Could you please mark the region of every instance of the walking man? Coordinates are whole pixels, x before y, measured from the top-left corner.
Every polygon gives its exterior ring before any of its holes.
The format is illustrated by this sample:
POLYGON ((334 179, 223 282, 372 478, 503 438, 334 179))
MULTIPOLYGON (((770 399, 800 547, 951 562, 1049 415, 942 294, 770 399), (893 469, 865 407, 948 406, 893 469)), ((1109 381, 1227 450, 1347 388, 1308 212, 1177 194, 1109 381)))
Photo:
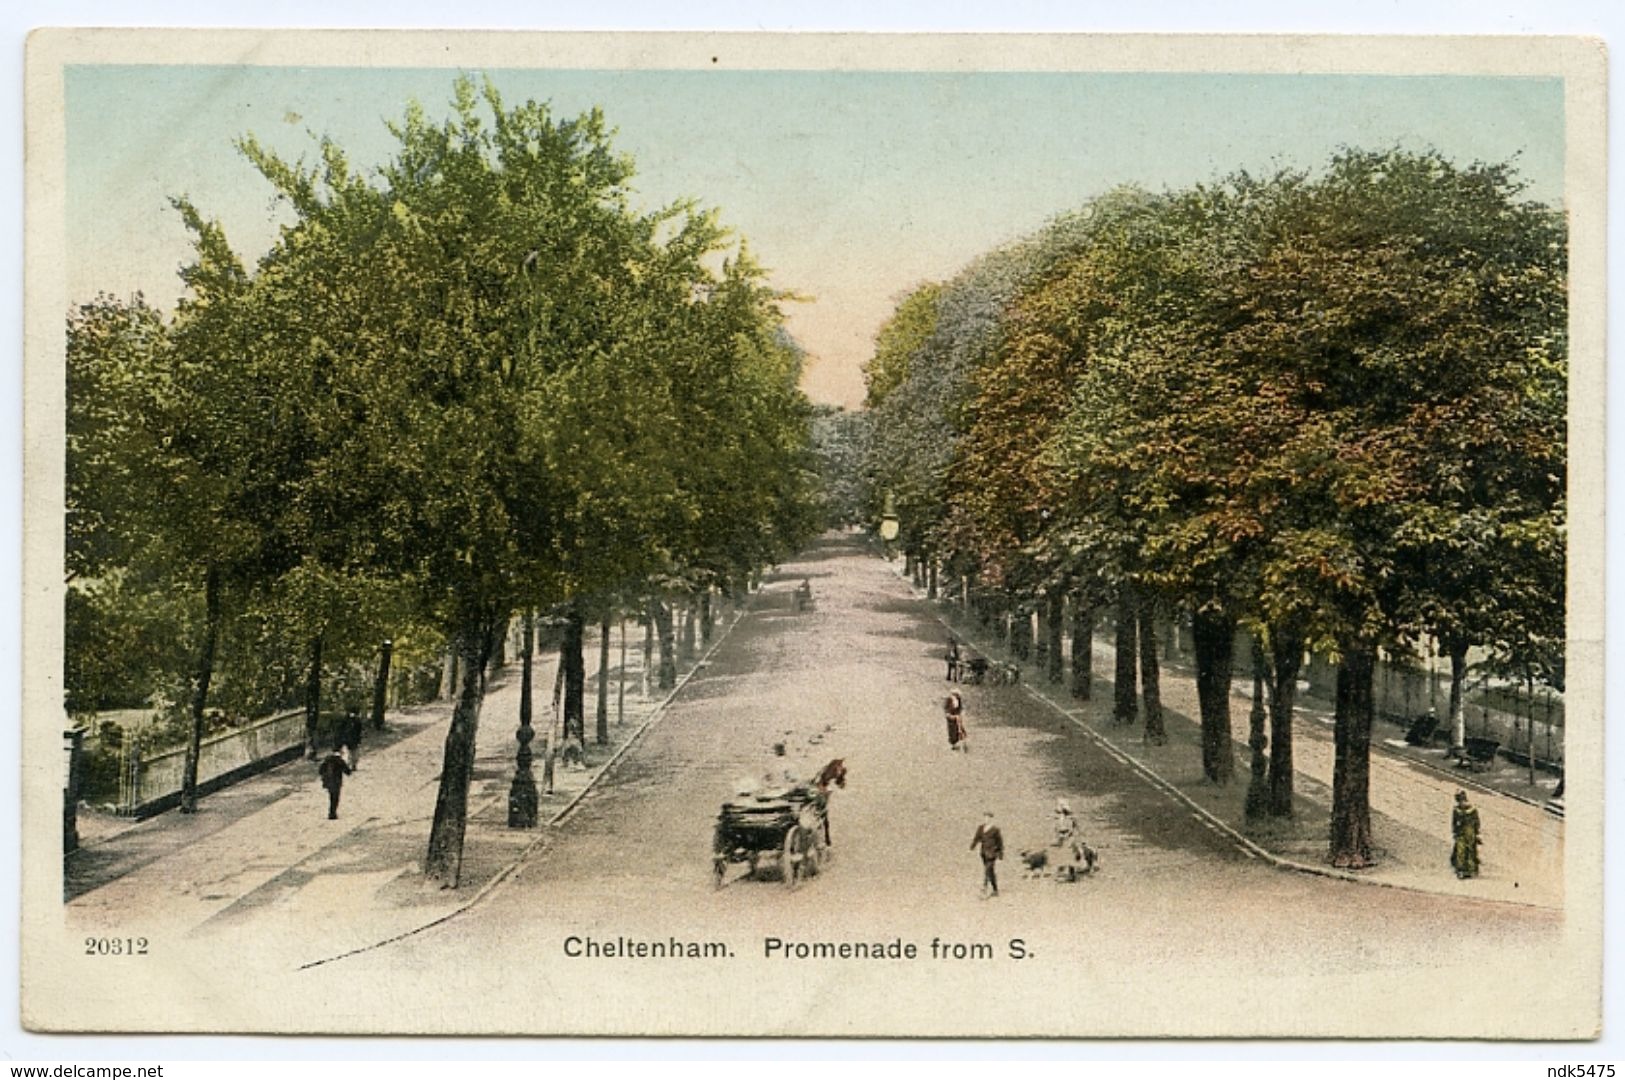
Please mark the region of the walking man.
POLYGON ((347 765, 352 773, 358 765, 359 746, 363 729, 362 720, 357 706, 350 706, 341 730, 341 740, 347 765))
POLYGON ((1465 791, 1459 790, 1455 796, 1456 805, 1452 817, 1453 848, 1450 861, 1459 879, 1476 877, 1479 872, 1480 819, 1477 809, 1471 806, 1465 791))
POLYGON ((328 820, 336 819, 344 777, 353 771, 340 749, 336 746, 323 761, 318 770, 322 785, 327 790, 329 798, 328 820))
POLYGON ((983 896, 998 896, 998 885, 996 875, 996 862, 1002 858, 1004 853, 1002 835, 995 822, 994 814, 990 811, 984 813, 984 819, 974 835, 970 846, 972 850, 979 850, 984 869, 983 896))
POLYGON ((948 639, 946 655, 946 680, 958 683, 961 679, 962 654, 960 645, 956 638, 950 635, 948 639))

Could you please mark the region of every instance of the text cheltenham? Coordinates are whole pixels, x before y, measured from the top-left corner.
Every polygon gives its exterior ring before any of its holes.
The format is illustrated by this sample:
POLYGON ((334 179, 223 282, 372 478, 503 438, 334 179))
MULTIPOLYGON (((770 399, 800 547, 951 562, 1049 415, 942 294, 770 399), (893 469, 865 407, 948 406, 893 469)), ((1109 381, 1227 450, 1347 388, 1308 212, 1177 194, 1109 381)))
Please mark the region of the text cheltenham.
POLYGON ((564 939, 563 948, 565 955, 572 958, 613 959, 644 958, 654 959, 667 958, 702 959, 731 957, 732 953, 725 943, 716 941, 697 942, 681 940, 675 937, 662 941, 646 941, 621 937, 605 940, 586 937, 571 936, 564 939))

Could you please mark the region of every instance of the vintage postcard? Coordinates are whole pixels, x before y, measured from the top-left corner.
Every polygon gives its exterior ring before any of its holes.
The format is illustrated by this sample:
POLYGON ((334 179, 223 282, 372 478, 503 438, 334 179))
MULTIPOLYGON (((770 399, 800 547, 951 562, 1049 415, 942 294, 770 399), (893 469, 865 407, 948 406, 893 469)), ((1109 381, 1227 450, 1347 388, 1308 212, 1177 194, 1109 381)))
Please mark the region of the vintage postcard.
POLYGON ((1582 39, 40 30, 28 41, 22 1019, 32 1031, 721 1036, 1595 1038, 1601 1021, 1604 50, 1582 39))

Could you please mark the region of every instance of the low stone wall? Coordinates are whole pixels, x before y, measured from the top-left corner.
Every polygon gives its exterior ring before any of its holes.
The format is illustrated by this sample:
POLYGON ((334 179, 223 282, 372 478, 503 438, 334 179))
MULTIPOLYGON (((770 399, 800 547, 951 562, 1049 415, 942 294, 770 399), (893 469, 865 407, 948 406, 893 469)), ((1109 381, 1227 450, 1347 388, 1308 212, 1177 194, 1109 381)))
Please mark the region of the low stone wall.
MULTIPOLYGON (((305 715, 302 709, 278 714, 231 731, 207 738, 201 742, 198 763, 198 782, 200 794, 212 791, 297 757, 304 751, 305 715)), ((171 808, 179 802, 186 755, 185 746, 131 761, 121 811, 141 818, 171 808)))

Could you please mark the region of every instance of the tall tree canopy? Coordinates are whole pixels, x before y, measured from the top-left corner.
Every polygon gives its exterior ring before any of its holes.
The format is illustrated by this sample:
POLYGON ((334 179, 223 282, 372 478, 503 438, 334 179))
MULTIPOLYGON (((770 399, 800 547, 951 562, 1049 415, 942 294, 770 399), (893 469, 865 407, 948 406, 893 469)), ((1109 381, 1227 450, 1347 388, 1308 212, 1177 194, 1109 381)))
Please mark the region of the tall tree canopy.
POLYGON ((434 625, 461 661, 427 863, 429 875, 451 886, 459 877, 474 740, 488 669, 514 610, 608 602, 675 574, 706 582, 746 573, 805 541, 819 518, 808 405, 798 388, 802 361, 761 271, 710 214, 687 203, 640 211, 630 193, 632 170, 597 111, 562 120, 536 101, 508 108, 492 83, 460 78, 449 118, 436 123, 416 104, 391 128, 396 148, 379 168, 358 170, 334 142, 322 141, 315 164, 285 161, 248 136, 240 148, 292 213, 274 245, 247 270, 216 227, 185 201, 177 203, 197 237, 198 259, 184 277, 191 291, 168 322, 144 306, 99 302, 69 319, 74 352, 70 462, 70 571, 83 575, 129 546, 126 507, 110 500, 109 461, 172 486, 155 503, 185 513, 162 532, 171 545, 158 564, 206 578, 207 614, 195 685, 200 717, 222 622, 254 613, 311 642, 311 680, 337 658, 366 656, 392 624, 434 625), (149 398, 165 407, 122 427, 94 414, 113 383, 122 417, 134 417, 149 398))
POLYGON ((1163 195, 1115 191, 1028 240, 991 254, 927 297, 936 319, 921 333, 923 299, 909 298, 880 340, 871 370, 871 475, 898 494, 907 543, 975 573, 1020 605, 1061 584, 1094 583, 1189 612, 1195 632, 1206 775, 1228 779, 1231 643, 1238 625, 1252 628, 1273 658, 1272 811, 1291 814, 1291 690, 1306 646, 1340 662, 1331 861, 1356 868, 1371 861, 1367 767, 1376 653, 1433 637, 1459 662, 1470 645, 1492 650, 1503 665, 1555 683, 1562 664, 1566 376, 1565 223, 1560 212, 1526 201, 1509 166, 1459 166, 1431 153, 1347 151, 1318 173, 1242 176, 1163 195))

